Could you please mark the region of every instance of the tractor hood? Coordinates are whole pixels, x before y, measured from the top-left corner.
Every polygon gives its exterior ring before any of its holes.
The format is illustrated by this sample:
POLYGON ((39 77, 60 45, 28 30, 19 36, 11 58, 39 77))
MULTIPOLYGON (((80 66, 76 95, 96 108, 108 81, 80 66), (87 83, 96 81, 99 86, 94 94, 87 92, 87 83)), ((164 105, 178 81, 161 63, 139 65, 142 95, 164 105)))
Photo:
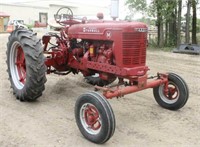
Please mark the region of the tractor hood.
POLYGON ((146 24, 139 22, 121 22, 113 21, 111 22, 105 22, 99 23, 100 22, 91 23, 81 24, 71 25, 73 26, 69 27, 68 32, 69 38, 76 38, 98 40, 113 40, 121 34, 118 33, 127 32, 140 32, 147 33, 148 30, 146 24))

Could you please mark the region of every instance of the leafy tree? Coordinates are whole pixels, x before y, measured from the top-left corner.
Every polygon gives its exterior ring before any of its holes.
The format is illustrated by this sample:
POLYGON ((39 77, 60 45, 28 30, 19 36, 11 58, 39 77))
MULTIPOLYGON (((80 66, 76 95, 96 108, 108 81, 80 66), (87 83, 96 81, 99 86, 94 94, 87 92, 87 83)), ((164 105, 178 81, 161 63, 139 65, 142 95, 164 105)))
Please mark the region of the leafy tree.
POLYGON ((197 1, 196 0, 192 0, 192 7, 193 11, 192 24, 192 42, 193 44, 197 44, 197 35, 196 37, 197 31, 197 16, 196 12, 197 8, 196 9, 197 1))
POLYGON ((162 8, 163 4, 163 0, 154 0, 154 5, 155 5, 157 9, 156 8, 157 16, 157 20, 158 34, 158 45, 159 47, 163 47, 164 45, 164 34, 163 30, 164 32, 163 25, 163 12, 162 8))
POLYGON ((178 15, 177 28, 177 46, 179 46, 181 42, 181 21, 182 7, 182 0, 178 0, 178 15))
POLYGON ((146 0, 127 0, 126 3, 126 4, 131 11, 133 11, 135 8, 135 11, 138 11, 144 13, 147 9, 147 4, 146 0))
MULTIPOLYGON (((127 0, 126 4, 128 5, 129 9, 133 12, 138 11, 143 13, 147 13, 148 11, 149 16, 155 17, 156 18, 157 34, 158 38, 157 39, 157 45, 160 47, 166 46, 179 45, 181 42, 181 29, 182 25, 181 24, 181 20, 182 8, 183 0, 151 0, 151 2, 149 6, 147 6, 147 4, 146 0, 127 0)), ((193 11, 192 24, 192 42, 195 43, 197 42, 196 38, 196 33, 198 29, 197 26, 197 16, 196 12, 197 8, 196 8, 198 0, 187 0, 187 4, 186 25, 186 32, 185 37, 186 43, 190 43, 190 35, 189 31, 190 25, 190 14, 191 6, 193 11)))
POLYGON ((200 19, 197 19, 197 33, 200 33, 200 19))
POLYGON ((189 32, 190 24, 190 16, 191 4, 192 0, 188 0, 187 3, 187 7, 186 20, 186 25, 185 38, 185 43, 189 43, 190 41, 190 30, 189 32))
POLYGON ((163 9, 163 15, 165 26, 165 46, 171 46, 176 44, 177 36, 177 1, 167 1, 165 0, 165 2, 162 9, 163 9))

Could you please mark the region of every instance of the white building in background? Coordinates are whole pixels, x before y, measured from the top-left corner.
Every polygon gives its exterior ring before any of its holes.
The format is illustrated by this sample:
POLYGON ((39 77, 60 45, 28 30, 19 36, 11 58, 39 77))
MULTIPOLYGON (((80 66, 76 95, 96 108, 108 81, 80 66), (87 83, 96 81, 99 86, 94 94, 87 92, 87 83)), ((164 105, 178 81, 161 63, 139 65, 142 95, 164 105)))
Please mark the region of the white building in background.
POLYGON ((0 11, 5 13, 9 15, 10 16, 10 20, 25 20, 23 21, 27 24, 33 24, 35 20, 36 21, 38 21, 40 20, 40 16, 43 12, 44 13, 48 14, 49 9, 48 7, 44 7, 31 5, 15 4, 8 4, 0 3, 0 11))
POLYGON ((49 19, 53 19, 58 9, 64 6, 72 9, 74 15, 81 16, 85 16, 89 18, 96 18, 96 14, 99 12, 103 12, 105 17, 109 18, 110 11, 109 6, 101 5, 93 3, 85 4, 83 0, 82 3, 81 3, 77 1, 71 1, 67 2, 67 0, 39 0, 41 1, 36 0, 34 1, 28 1, 24 2, 12 3, 0 2, 0 12, 6 13, 10 16, 9 19, 12 20, 24 20, 25 25, 26 24, 32 25, 37 21, 43 23, 47 23, 49 19))

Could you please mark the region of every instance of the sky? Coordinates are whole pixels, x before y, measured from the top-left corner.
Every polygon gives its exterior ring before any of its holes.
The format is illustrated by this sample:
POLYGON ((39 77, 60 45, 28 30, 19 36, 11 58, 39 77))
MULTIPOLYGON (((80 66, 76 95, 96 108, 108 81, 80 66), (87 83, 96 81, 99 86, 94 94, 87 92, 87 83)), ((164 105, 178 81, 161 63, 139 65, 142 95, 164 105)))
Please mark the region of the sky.
MULTIPOLYGON (((82 3, 86 4, 90 4, 102 6, 107 6, 109 9, 109 6, 111 2, 111 0, 65 0, 68 1, 82 3)), ((119 17, 120 19, 124 19, 126 15, 127 16, 129 12, 129 11, 127 7, 125 5, 126 0, 119 0, 119 17)), ((37 1, 39 2, 40 0, 6 0, 3 2, 10 3, 15 3, 32 2, 37 1)), ((134 19, 137 19, 142 17, 142 14, 138 13, 135 13, 134 15, 134 19)), ((197 12, 197 17, 200 18, 200 9, 198 9, 197 12)), ((183 8, 183 14, 187 13, 186 12, 186 8, 183 8)), ((187 4, 186 3, 186 0, 183 0, 183 5, 187 4)), ((147 3, 149 3, 153 0, 147 0, 147 3)), ((43 1, 51 1, 49 0, 41 0, 43 1)), ((200 7, 200 3, 199 6, 197 7, 200 7)))

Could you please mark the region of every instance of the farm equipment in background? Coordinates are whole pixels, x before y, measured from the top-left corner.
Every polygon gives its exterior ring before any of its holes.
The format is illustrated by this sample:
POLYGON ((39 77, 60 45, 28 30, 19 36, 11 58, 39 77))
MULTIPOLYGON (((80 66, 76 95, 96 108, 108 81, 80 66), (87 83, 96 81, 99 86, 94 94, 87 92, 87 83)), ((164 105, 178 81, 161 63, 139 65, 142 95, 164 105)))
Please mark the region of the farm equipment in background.
POLYGON ((37 28, 46 28, 47 27, 47 23, 44 23, 37 21, 34 22, 34 27, 37 28))
POLYGON ((15 30, 15 29, 22 28, 28 29, 29 28, 25 25, 23 20, 11 20, 8 22, 7 29, 6 31, 10 33, 11 32, 15 30))
POLYGON ((52 73, 62 75, 82 73, 84 77, 89 77, 90 81, 95 87, 95 91, 85 93, 78 97, 75 106, 75 114, 76 122, 80 131, 86 139, 99 144, 105 143, 113 136, 115 129, 115 119, 113 111, 110 105, 106 99, 110 99, 114 97, 123 97, 124 95, 139 91, 149 88, 153 88, 153 94, 158 104, 164 108, 172 110, 177 110, 184 106, 188 100, 189 94, 187 85, 181 77, 173 73, 158 73, 154 76, 148 76, 146 72, 150 69, 146 65, 147 27, 144 23, 137 22, 115 21, 109 21, 103 20, 103 13, 98 13, 98 20, 88 20, 84 17, 81 21, 74 18, 71 9, 65 7, 58 10, 55 16, 56 22, 63 26, 60 31, 60 34, 51 33, 43 35, 42 40, 36 38, 36 34, 29 30, 25 29, 17 29, 11 33, 7 47, 7 62, 9 78, 14 95, 21 101, 33 101, 40 97, 45 89, 46 75, 52 73), (118 83, 113 84, 111 83, 118 78, 118 83), (102 91, 102 94, 95 92, 102 91))
POLYGON ((178 48, 173 49, 174 54, 175 53, 179 53, 192 54, 200 55, 200 46, 196 44, 180 44, 178 48))

